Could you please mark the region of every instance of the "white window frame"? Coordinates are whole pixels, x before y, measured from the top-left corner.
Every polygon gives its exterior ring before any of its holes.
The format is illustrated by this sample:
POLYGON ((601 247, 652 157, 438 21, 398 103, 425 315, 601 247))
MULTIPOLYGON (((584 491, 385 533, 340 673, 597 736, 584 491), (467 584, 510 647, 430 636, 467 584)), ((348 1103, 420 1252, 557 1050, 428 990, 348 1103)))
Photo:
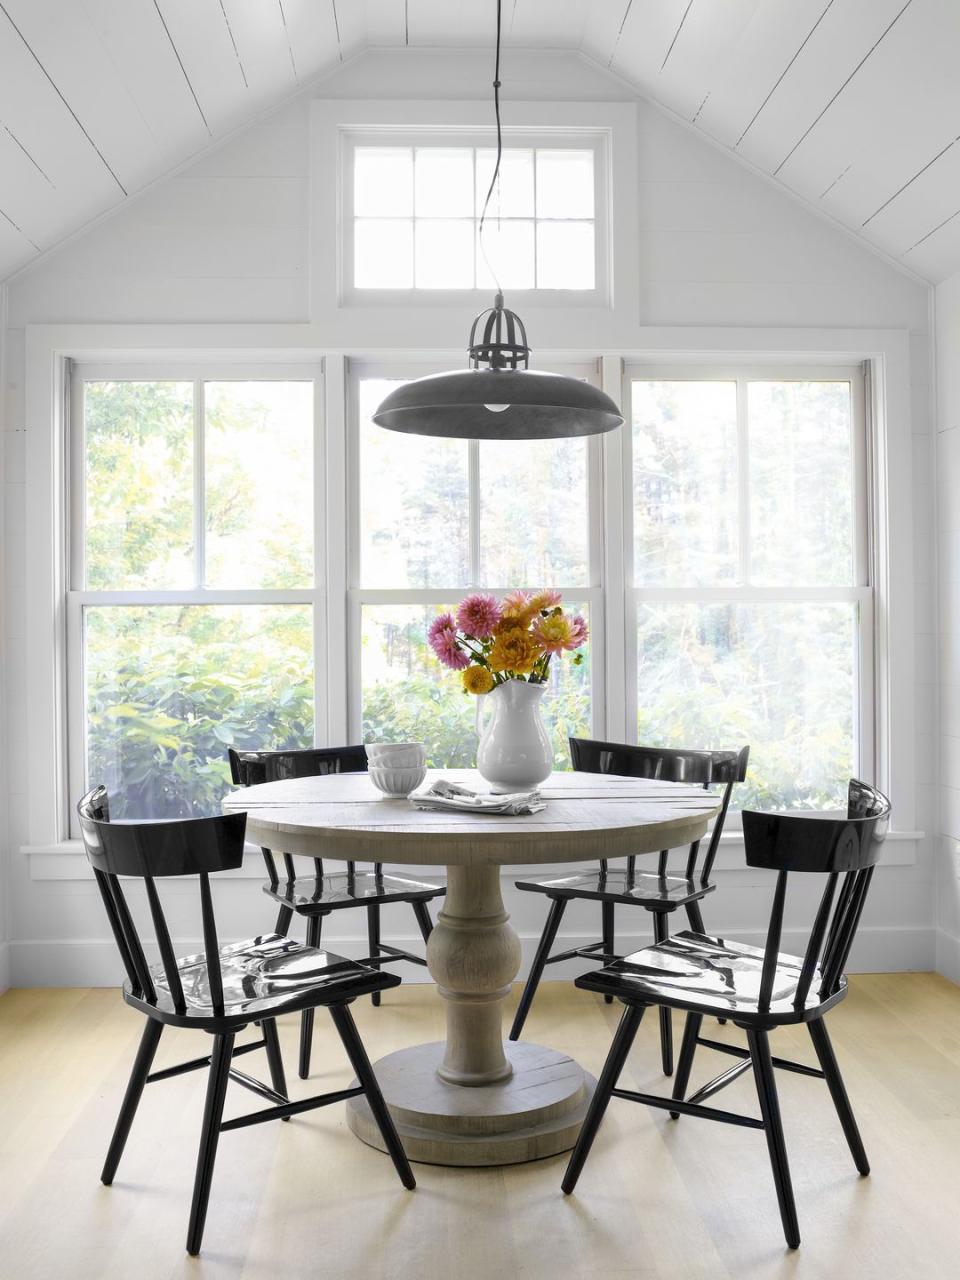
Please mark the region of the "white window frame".
MULTIPOLYGON (((414 131, 353 128, 340 131, 341 163, 339 270, 342 300, 350 306, 434 305, 461 305, 478 309, 488 303, 495 286, 468 289, 408 288, 368 288, 354 285, 354 234, 356 218, 353 203, 355 150, 363 146, 410 148, 490 148, 494 140, 489 130, 459 131, 450 127, 435 126, 414 131)), ((609 306, 612 275, 611 248, 612 236, 608 196, 609 138, 607 130, 564 132, 554 129, 535 133, 504 127, 504 151, 522 148, 538 152, 553 149, 590 151, 593 157, 594 218, 572 218, 568 221, 590 222, 594 231, 594 286, 589 289, 555 289, 537 285, 529 289, 507 288, 514 310, 538 303, 554 306, 609 306)), ((527 221, 534 223, 565 220, 538 217, 535 210, 527 221)), ((496 204, 493 198, 487 222, 496 224, 496 204)), ((479 225, 479 215, 471 215, 470 222, 479 225)))
MULTIPOLYGON (((312 317, 317 322, 333 314, 356 316, 354 324, 363 325, 366 314, 380 310, 422 312, 426 309, 457 306, 478 311, 489 303, 493 290, 355 289, 352 283, 352 150, 358 144, 488 146, 496 139, 491 107, 487 102, 344 101, 316 100, 311 103, 312 143, 311 169, 312 317)), ((637 297, 638 248, 636 234, 636 105, 623 103, 513 102, 503 132, 506 146, 594 148, 595 155, 595 286, 593 290, 509 290, 510 305, 527 315, 542 307, 547 312, 573 308, 585 314, 614 312, 626 319, 628 300, 637 297)))
MULTIPOLYGON (((67 371, 67 455, 69 471, 69 582, 66 594, 66 663, 67 775, 70 794, 77 797, 85 790, 87 750, 85 700, 86 686, 83 614, 87 606, 147 607, 153 605, 308 605, 313 616, 314 705, 314 742, 324 736, 326 723, 325 674, 324 668, 326 535, 324 504, 324 386, 322 362, 221 364, 216 362, 105 363, 70 361, 67 371), (141 590, 91 590, 85 582, 85 442, 84 390, 86 383, 99 381, 190 382, 193 386, 193 495, 194 581, 191 587, 141 590), (314 576, 312 585, 294 589, 213 589, 204 586, 206 526, 204 383, 225 381, 296 381, 313 383, 313 540, 314 576)), ((67 815, 70 836, 80 837, 76 816, 71 806, 67 815)))
MULTIPOLYGON (((347 537, 348 589, 348 720, 352 740, 360 740, 362 721, 362 612, 365 605, 452 605, 469 592, 478 588, 499 597, 516 588, 531 589, 550 587, 561 591, 569 606, 587 605, 591 635, 591 733, 603 733, 606 679, 604 658, 603 481, 601 441, 597 436, 587 439, 587 523, 588 581, 584 584, 544 583, 485 583, 480 581, 479 442, 467 441, 469 510, 468 519, 468 582, 448 588, 369 588, 362 585, 360 510, 360 422, 357 389, 362 378, 416 378, 441 367, 436 364, 351 360, 348 366, 347 415, 348 427, 348 533, 347 537)), ((537 367, 587 380, 599 386, 601 374, 597 362, 548 362, 537 367)))
MULTIPOLYGON (((641 603, 847 603, 857 606, 853 764, 854 775, 872 783, 877 778, 877 759, 874 728, 875 682, 875 634, 871 510, 869 498, 867 421, 865 401, 865 371, 863 365, 818 364, 801 362, 757 364, 729 361, 719 364, 630 362, 624 365, 621 403, 626 421, 621 437, 621 470, 623 489, 623 548, 626 681, 626 742, 638 741, 637 614, 641 603), (729 586, 637 586, 634 571, 634 528, 632 383, 646 380, 723 382, 736 384, 738 511, 739 525, 737 583, 729 586), (845 586, 757 586, 749 582, 750 541, 748 383, 756 381, 848 381, 851 395, 851 508, 853 517, 852 582, 845 586)), ((740 826, 740 813, 730 814, 731 827, 740 826)))
MULTIPOLYGON (((347 311, 335 311, 305 324, 28 324, 25 335, 26 525, 24 627, 27 645, 24 804, 18 814, 21 847, 33 879, 84 879, 89 875, 79 842, 69 839, 69 810, 75 800, 67 780, 66 594, 69 584, 67 398, 70 360, 130 364, 222 361, 238 375, 256 363, 324 363, 324 484, 318 506, 324 509, 326 620, 324 676, 328 691, 326 726, 317 725, 320 742, 345 742, 349 731, 346 689, 348 580, 345 547, 338 542, 347 520, 347 360, 429 362, 432 370, 463 364, 461 351, 451 366, 449 310, 437 307, 409 315, 365 316, 359 330, 347 311)), ((848 365, 867 361, 866 405, 869 503, 873 528, 876 782, 892 797, 894 826, 881 870, 915 864, 922 833, 914 829, 917 798, 914 725, 913 526, 910 334, 897 329, 751 328, 643 326, 624 313, 589 312, 592 349, 583 347, 583 317, 538 311, 536 334, 553 359, 585 360, 601 350, 602 386, 614 398, 621 394, 623 362, 731 365, 736 362, 848 365)), ((607 698, 596 731, 611 739, 627 740, 624 672, 626 599, 614 586, 624 582, 623 443, 619 432, 601 436, 605 526, 602 549, 604 634, 602 646, 607 698)), ((718 866, 743 871, 742 855, 732 848, 718 866)), ((739 837, 731 830, 723 842, 734 845, 739 837)))

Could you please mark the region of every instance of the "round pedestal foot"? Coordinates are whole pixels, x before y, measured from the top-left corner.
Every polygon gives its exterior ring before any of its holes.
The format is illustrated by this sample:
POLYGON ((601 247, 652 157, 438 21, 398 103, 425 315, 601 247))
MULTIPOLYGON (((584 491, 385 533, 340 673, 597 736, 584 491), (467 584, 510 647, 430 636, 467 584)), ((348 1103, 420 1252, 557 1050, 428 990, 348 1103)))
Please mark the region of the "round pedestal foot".
MULTIPOLYGON (((596 1082, 572 1058, 558 1051, 524 1042, 504 1045, 513 1072, 501 1083, 465 1087, 448 1083, 436 1074, 446 1048, 442 1042, 411 1047, 386 1056, 374 1064, 374 1070, 410 1161, 453 1166, 494 1166, 531 1161, 567 1151, 574 1145, 596 1082)), ((385 1149, 364 1096, 348 1100, 347 1117, 350 1129, 369 1146, 385 1149)))

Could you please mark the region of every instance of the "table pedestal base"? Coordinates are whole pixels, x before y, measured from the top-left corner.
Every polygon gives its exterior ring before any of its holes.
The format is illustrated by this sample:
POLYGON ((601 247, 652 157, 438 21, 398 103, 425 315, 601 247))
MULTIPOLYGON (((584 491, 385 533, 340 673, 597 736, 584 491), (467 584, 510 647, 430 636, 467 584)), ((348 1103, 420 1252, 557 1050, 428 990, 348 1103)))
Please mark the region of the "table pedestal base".
MULTIPOLYGON (((374 1064, 374 1070, 410 1161, 453 1166, 493 1166, 524 1162, 554 1155, 573 1148, 596 1083, 571 1057, 551 1049, 526 1043, 508 1043, 503 1047, 513 1070, 508 1079, 489 1085, 467 1086, 448 1084, 436 1074, 446 1046, 441 1042, 412 1047, 388 1055, 374 1064)), ((385 1150, 365 1098, 360 1096, 347 1101, 347 1118, 350 1129, 368 1145, 385 1150)))

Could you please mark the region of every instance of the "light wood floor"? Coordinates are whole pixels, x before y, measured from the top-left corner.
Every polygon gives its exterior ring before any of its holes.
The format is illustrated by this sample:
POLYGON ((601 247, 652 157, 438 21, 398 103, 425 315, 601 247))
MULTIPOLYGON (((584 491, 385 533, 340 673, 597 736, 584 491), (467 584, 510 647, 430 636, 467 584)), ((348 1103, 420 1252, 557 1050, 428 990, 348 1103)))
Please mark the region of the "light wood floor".
MULTIPOLYGON (((403 1192, 386 1158, 358 1143, 346 1128, 342 1106, 222 1136, 201 1259, 183 1253, 204 1081, 200 1072, 148 1087, 114 1187, 101 1187, 99 1172, 142 1022, 115 991, 77 989, 13 991, 0 998, 0 1276, 5 1280, 152 1280, 156 1277, 405 1280, 655 1280, 761 1280, 957 1279, 960 1270, 960 989, 931 974, 856 976, 849 997, 830 1017, 830 1028, 874 1171, 868 1180, 857 1177, 823 1083, 778 1072, 803 1242, 797 1254, 785 1251, 762 1133, 685 1118, 673 1124, 665 1113, 614 1100, 575 1195, 565 1199, 558 1188, 566 1157, 502 1169, 465 1171, 417 1165, 418 1191, 403 1192)), ((567 1050, 597 1072, 614 1030, 617 1010, 565 983, 545 983, 528 1022, 529 1039, 567 1050)), ((430 985, 411 985, 385 994, 383 1007, 357 1006, 357 1018, 372 1056, 442 1034, 440 1005, 430 985)), ((295 1096, 346 1085, 351 1074, 323 1016, 318 1019, 313 1081, 292 1083, 295 1096)), ((623 1080, 630 1086, 660 1091, 652 1017, 639 1036, 623 1080)), ((201 1052, 201 1034, 166 1031, 156 1065, 166 1065, 201 1052)), ((814 1061, 806 1034, 789 1030, 774 1038, 780 1055, 814 1061)), ((749 1074, 726 1091, 721 1106, 757 1111, 749 1074)), ((701 1049, 693 1078, 701 1082, 731 1062, 701 1049)), ((290 1019, 280 1029, 288 1071, 294 1075, 296 1025, 290 1019)), ((229 1115, 258 1106, 252 1095, 234 1085, 227 1099, 229 1115)), ((243 1066, 266 1079, 266 1065, 252 1054, 243 1066)), ((730 1026, 710 1034, 739 1036, 730 1026)))

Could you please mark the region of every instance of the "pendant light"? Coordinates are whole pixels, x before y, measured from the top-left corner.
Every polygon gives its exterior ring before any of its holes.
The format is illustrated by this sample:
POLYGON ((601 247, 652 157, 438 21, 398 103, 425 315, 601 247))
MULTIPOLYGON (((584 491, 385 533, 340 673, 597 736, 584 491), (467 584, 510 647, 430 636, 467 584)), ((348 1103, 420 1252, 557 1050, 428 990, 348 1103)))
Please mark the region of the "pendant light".
MULTIPOLYGON (((469 337, 470 368, 432 375, 402 384, 387 395, 373 415, 373 422, 386 429, 416 435, 487 440, 524 440, 577 437, 602 433, 620 426, 624 420, 615 402, 597 387, 575 378, 528 369, 530 349, 522 319, 505 306, 499 281, 493 307, 475 318, 469 337)), ((493 86, 497 136, 496 162, 480 220, 479 236, 481 245, 487 209, 499 175, 502 153, 502 137, 499 97, 500 83, 501 1, 497 0, 496 68, 493 86)))

